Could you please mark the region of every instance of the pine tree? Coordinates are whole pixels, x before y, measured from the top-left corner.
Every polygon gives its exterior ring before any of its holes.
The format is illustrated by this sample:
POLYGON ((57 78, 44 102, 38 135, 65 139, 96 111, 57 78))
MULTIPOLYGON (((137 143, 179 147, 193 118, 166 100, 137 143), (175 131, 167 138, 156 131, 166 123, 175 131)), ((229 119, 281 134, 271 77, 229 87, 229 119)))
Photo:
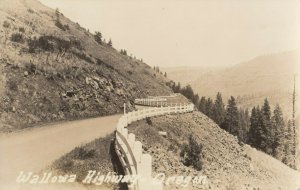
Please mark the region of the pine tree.
POLYGON ((258 145, 257 149, 258 148, 263 151, 266 152, 267 152, 268 146, 268 132, 266 126, 265 118, 264 117, 263 110, 260 110, 258 106, 257 110, 258 122, 256 128, 257 126, 258 133, 257 135, 258 145))
POLYGON ((249 114, 248 109, 244 110, 245 109, 240 109, 239 112, 239 133, 238 137, 240 141, 247 143, 248 139, 248 134, 250 125, 249 122, 249 114))
POLYGON ((273 151, 274 149, 272 148, 274 143, 274 129, 272 128, 271 117, 271 109, 269 103, 267 99, 266 100, 265 98, 263 108, 262 106, 261 111, 263 118, 263 127, 266 131, 266 145, 265 149, 267 154, 273 155, 274 152, 273 151))
POLYGON ((221 93, 219 92, 218 91, 216 98, 213 109, 212 118, 218 125, 221 125, 223 123, 226 113, 225 106, 223 102, 221 93))
POLYGON ((175 89, 174 92, 176 93, 180 93, 181 91, 181 85, 179 81, 176 87, 175 85, 175 89))
POLYGON ((212 118, 213 113, 213 109, 214 105, 213 100, 210 98, 208 98, 206 104, 206 111, 205 111, 207 116, 210 118, 212 118))
POLYGON ((185 166, 193 166, 195 169, 200 171, 202 168, 202 164, 203 164, 201 159, 202 157, 201 152, 202 154, 202 145, 198 143, 193 135, 190 135, 189 140, 189 144, 184 144, 180 153, 181 158, 182 156, 182 161, 185 166))
POLYGON ((55 13, 58 21, 60 19, 60 15, 61 15, 60 11, 57 7, 55 11, 55 13))
POLYGON ((198 105, 199 103, 199 95, 197 94, 196 93, 193 97, 192 101, 194 105, 198 105))
POLYGON ((230 133, 236 136, 238 135, 239 127, 239 116, 238 109, 236 104, 235 99, 232 95, 231 97, 228 101, 228 103, 226 111, 226 115, 224 121, 221 125, 223 129, 224 129, 230 133))
POLYGON ((110 38, 107 44, 108 46, 112 47, 113 45, 112 40, 110 38))
POLYGON ((248 134, 248 143, 254 147, 258 147, 258 142, 257 138, 258 132, 257 128, 258 122, 258 114, 256 108, 257 107, 253 107, 251 112, 250 123, 250 128, 248 134))
POLYGON ((274 157, 280 160, 282 160, 284 156, 285 157, 284 153, 285 137, 285 126, 283 117, 281 109, 279 105, 277 104, 274 110, 274 114, 272 118, 272 123, 274 131, 272 135, 274 135, 272 147, 272 153, 274 157))
POLYGON ((205 97, 203 96, 202 96, 199 103, 198 107, 200 112, 203 112, 201 113, 206 114, 206 104, 207 102, 205 97))
MULTIPOLYGON (((95 40, 98 44, 102 44, 102 36, 101 32, 96 31, 94 36, 95 40)), ((122 49, 121 52, 122 54, 122 49)))
POLYGON ((293 122, 290 120, 288 120, 287 125, 285 136, 284 154, 285 158, 283 159, 283 163, 284 163, 292 168, 294 168, 294 162, 293 141, 294 137, 293 130, 293 122))
POLYGON ((189 85, 188 85, 182 89, 181 92, 184 96, 191 100, 193 100, 194 96, 194 93, 192 87, 189 85))

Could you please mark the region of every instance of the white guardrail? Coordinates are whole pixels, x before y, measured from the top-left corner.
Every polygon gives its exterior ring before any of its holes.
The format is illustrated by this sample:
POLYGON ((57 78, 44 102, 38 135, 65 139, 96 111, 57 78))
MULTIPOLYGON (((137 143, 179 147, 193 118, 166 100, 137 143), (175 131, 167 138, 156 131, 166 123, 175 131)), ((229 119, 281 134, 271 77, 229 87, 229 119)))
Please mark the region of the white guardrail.
POLYGON ((163 107, 176 105, 175 103, 171 103, 167 102, 167 98, 173 98, 179 95, 180 94, 176 93, 171 95, 165 96, 149 96, 148 98, 136 99, 135 100, 135 104, 137 105, 150 106, 154 107, 158 107, 165 106, 163 107))
POLYGON ((116 151, 126 175, 135 175, 139 177, 137 181, 133 183, 128 185, 131 190, 163 190, 163 184, 154 181, 152 177, 152 156, 149 154, 142 154, 142 144, 140 141, 136 141, 135 136, 132 132, 128 134, 127 126, 133 122, 150 117, 168 114, 175 113, 181 113, 190 112, 194 110, 194 104, 183 104, 185 105, 177 104, 179 105, 164 107, 153 107, 141 110, 134 111, 124 114, 119 120, 117 125, 115 145, 116 151))

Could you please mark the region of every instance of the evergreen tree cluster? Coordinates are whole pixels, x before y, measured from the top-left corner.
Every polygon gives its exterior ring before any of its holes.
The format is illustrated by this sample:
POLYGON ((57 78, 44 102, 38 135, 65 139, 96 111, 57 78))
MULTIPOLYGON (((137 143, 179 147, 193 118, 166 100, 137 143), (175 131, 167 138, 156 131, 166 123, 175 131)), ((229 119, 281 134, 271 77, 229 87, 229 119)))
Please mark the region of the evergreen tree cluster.
POLYGON ((180 93, 192 101, 195 106, 203 113, 213 120, 223 129, 227 131, 231 134, 237 136, 239 142, 246 143, 272 156, 293 168, 293 157, 294 153, 293 146, 295 142, 293 142, 293 125, 291 121, 285 122, 284 120, 282 111, 279 105, 277 105, 272 112, 268 99, 265 99, 263 105, 253 107, 250 114, 248 109, 239 108, 236 99, 232 96, 230 97, 226 106, 223 102, 221 93, 217 93, 215 100, 202 96, 200 99, 199 95, 194 92, 190 85, 183 87, 178 83, 171 81, 166 84, 176 93, 180 93))
MULTIPOLYGON (((154 66, 153 69, 155 72, 161 75, 162 75, 167 78, 167 74, 165 71, 163 74, 162 70, 161 72, 158 66, 154 66)), ((170 83, 168 83, 166 84, 170 86, 170 83)), ((173 83, 173 81, 170 82, 173 83)), ((155 76, 156 76, 156 75, 155 74, 155 76)))
POLYGON ((97 31, 96 31, 94 35, 94 38, 97 43, 102 45, 103 41, 102 40, 102 33, 97 31))
MULTIPOLYGON (((169 81, 171 82, 167 82, 167 85, 172 89, 174 93, 180 93, 193 102, 193 104, 198 105, 199 99, 199 95, 194 93, 194 92, 191 86, 190 85, 184 86, 186 87, 181 87, 181 84, 179 83, 176 84, 174 81, 169 81)), ((158 71, 156 72, 159 72, 159 68, 157 67, 154 69, 158 71)))
MULTIPOLYGON (((139 62, 144 63, 143 60, 144 59, 139 59, 135 56, 131 55, 133 54, 128 55, 130 54, 126 51, 128 50, 122 49, 120 50, 120 54, 121 54, 128 57, 129 59, 138 61, 139 62)), ((112 44, 111 45, 112 47, 112 44)))
POLYGON ((285 122, 284 120, 282 111, 279 105, 277 104, 272 113, 269 103, 266 98, 263 105, 261 108, 258 106, 252 108, 250 120, 250 129, 248 134, 249 138, 247 143, 256 148, 263 151, 268 154, 283 162, 291 167, 295 167, 293 164, 293 155, 294 155, 292 147, 293 147, 293 138, 292 123, 291 121, 285 122))
POLYGON ((109 40, 106 44, 106 41, 103 37, 102 33, 99 31, 95 31, 94 35, 92 36, 94 36, 94 40, 99 44, 102 45, 106 45, 110 47, 113 47, 113 44, 111 39, 109 39, 109 40))
POLYGON ((125 49, 121 49, 120 52, 121 54, 127 56, 127 51, 125 49))

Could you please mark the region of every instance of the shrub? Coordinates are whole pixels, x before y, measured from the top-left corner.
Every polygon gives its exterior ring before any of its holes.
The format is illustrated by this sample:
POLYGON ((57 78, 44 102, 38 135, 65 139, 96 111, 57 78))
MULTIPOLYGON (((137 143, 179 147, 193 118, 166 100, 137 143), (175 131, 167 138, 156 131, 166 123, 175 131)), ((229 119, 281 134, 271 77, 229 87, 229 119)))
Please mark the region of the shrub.
POLYGON ((62 30, 65 31, 70 29, 69 26, 70 25, 66 25, 62 24, 60 20, 58 18, 55 23, 56 26, 62 30))
POLYGON ((30 39, 28 42, 29 50, 30 53, 34 53, 36 49, 40 49, 44 51, 48 51, 53 52, 51 51, 57 50, 60 52, 65 52, 74 47, 81 50, 82 48, 80 41, 76 40, 70 40, 70 41, 62 39, 52 36, 42 36, 37 39, 37 38, 30 39))
POLYGON ((28 12, 32 14, 33 13, 35 12, 31 9, 27 9, 28 12))
POLYGON ((8 88, 12 91, 18 91, 18 85, 17 81, 13 80, 8 80, 7 84, 8 88))
POLYGON ((10 23, 8 21, 4 21, 3 24, 4 29, 5 28, 9 28, 10 27, 10 23))
POLYGON ((150 117, 146 117, 146 122, 148 125, 152 125, 152 119, 151 121, 150 117))
POLYGON ((25 28, 23 27, 19 27, 19 32, 24 33, 25 33, 25 28))
POLYGON ((202 168, 202 160, 201 162, 202 154, 201 156, 202 150, 202 145, 197 143, 197 142, 193 136, 194 135, 190 135, 189 140, 189 144, 184 144, 182 147, 180 155, 182 157, 182 161, 185 166, 192 166, 197 170, 201 170, 202 168))
POLYGON ((94 63, 95 62, 91 59, 93 58, 91 57, 85 53, 83 52, 74 52, 72 53, 78 57, 78 58, 86 61, 90 63, 94 63))
POLYGON ((57 161, 54 163, 56 168, 58 168, 64 172, 70 172, 74 166, 74 162, 71 160, 59 160, 61 161, 57 161))
POLYGON ((11 41, 19 43, 23 43, 24 42, 24 38, 23 34, 19 33, 15 33, 11 35, 11 41))
POLYGON ((35 73, 37 69, 35 63, 34 65, 31 61, 30 63, 25 63, 25 67, 28 72, 31 73, 35 73))
POLYGON ((29 50, 30 53, 34 53, 36 49, 40 49, 46 51, 53 51, 54 49, 54 44, 50 42, 51 37, 47 36, 43 36, 39 37, 39 39, 34 38, 29 40, 28 42, 29 50))

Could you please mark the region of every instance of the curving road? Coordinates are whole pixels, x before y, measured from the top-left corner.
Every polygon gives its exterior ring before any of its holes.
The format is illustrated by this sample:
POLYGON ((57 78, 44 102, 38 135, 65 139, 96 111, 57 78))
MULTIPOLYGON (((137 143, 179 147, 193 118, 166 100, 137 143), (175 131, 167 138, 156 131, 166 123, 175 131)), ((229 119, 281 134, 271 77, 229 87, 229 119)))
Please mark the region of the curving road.
POLYGON ((0 190, 13 189, 16 185, 15 181, 20 171, 31 172, 38 172, 46 167, 61 156, 73 149, 75 147, 93 140, 100 137, 103 137, 112 132, 116 129, 116 125, 118 120, 121 115, 110 116, 69 122, 47 126, 12 134, 5 136, 1 136, 0 141, 0 190))

